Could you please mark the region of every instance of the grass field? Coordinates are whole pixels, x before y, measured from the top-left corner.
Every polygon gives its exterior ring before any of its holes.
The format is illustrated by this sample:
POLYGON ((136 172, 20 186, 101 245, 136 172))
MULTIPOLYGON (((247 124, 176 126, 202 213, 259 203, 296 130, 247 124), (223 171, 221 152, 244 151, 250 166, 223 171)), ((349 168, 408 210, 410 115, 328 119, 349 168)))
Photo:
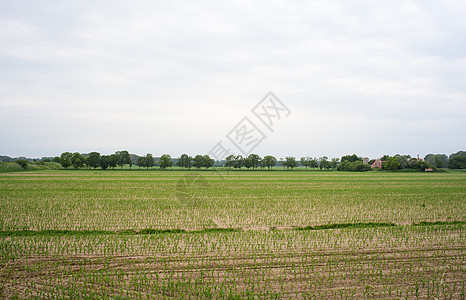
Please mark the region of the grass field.
POLYGON ((69 171, 12 172, 0 174, 0 296, 25 298, 36 297, 120 298, 285 299, 293 298, 316 299, 404 298, 415 299, 465 299, 466 275, 466 173, 396 173, 376 172, 358 173, 303 171, 205 171, 201 172, 161 171, 69 171))

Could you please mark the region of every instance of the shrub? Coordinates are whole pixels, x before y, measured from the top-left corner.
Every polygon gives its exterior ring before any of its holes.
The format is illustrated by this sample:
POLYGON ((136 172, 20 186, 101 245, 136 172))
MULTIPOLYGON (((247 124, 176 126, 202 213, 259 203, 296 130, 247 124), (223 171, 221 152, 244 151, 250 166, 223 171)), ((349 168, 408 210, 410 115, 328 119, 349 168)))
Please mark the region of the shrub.
POLYGON ((21 159, 14 161, 24 169, 27 169, 28 163, 28 161, 24 159, 21 159))
POLYGON ((448 162, 448 168, 453 169, 466 169, 466 156, 458 156, 451 158, 448 162))
POLYGON ((347 160, 345 160, 345 161, 339 164, 337 168, 337 170, 342 171, 347 171, 358 172, 369 171, 371 170, 371 166, 367 164, 365 164, 361 161, 358 160, 358 161, 351 162, 347 160))

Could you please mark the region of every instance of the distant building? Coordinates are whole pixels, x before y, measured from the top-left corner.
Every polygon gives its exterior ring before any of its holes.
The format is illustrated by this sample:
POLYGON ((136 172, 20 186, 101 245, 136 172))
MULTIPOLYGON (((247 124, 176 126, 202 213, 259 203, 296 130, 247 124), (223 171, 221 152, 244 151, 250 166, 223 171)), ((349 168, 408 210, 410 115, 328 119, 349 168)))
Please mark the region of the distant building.
POLYGON ((382 160, 378 158, 379 159, 377 159, 371 164, 371 168, 382 168, 382 164, 383 162, 382 160))
POLYGON ((369 158, 368 157, 364 157, 363 159, 363 163, 366 164, 368 164, 369 160, 369 158))

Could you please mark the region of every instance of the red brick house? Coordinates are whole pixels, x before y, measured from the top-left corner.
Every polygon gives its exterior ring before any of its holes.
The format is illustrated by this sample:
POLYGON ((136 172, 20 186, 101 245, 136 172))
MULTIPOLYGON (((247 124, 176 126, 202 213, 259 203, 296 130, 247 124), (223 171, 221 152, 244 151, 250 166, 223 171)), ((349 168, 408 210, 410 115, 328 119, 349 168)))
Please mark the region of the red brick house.
POLYGON ((382 163, 384 162, 380 159, 376 159, 371 165, 371 168, 382 168, 382 163))

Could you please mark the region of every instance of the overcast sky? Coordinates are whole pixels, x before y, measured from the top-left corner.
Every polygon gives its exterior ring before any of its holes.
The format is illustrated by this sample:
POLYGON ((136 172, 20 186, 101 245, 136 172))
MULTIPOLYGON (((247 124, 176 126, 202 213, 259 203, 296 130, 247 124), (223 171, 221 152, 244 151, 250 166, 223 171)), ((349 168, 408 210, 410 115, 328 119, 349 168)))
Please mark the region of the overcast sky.
POLYGON ((34 1, 0 0, 0 155, 37 157, 58 155, 65 151, 86 153, 96 151, 106 154, 125 149, 132 153, 161 155, 166 152, 176 157, 183 153, 194 155, 207 153, 219 142, 236 154, 242 153, 226 135, 246 116, 266 137, 252 151, 261 155, 335 157, 353 153, 374 158, 387 154, 407 154, 450 153, 466 149, 466 4, 463 0, 431 1, 288 1, 34 1), (292 113, 276 118, 272 132, 251 111, 269 91, 273 92, 292 113))

